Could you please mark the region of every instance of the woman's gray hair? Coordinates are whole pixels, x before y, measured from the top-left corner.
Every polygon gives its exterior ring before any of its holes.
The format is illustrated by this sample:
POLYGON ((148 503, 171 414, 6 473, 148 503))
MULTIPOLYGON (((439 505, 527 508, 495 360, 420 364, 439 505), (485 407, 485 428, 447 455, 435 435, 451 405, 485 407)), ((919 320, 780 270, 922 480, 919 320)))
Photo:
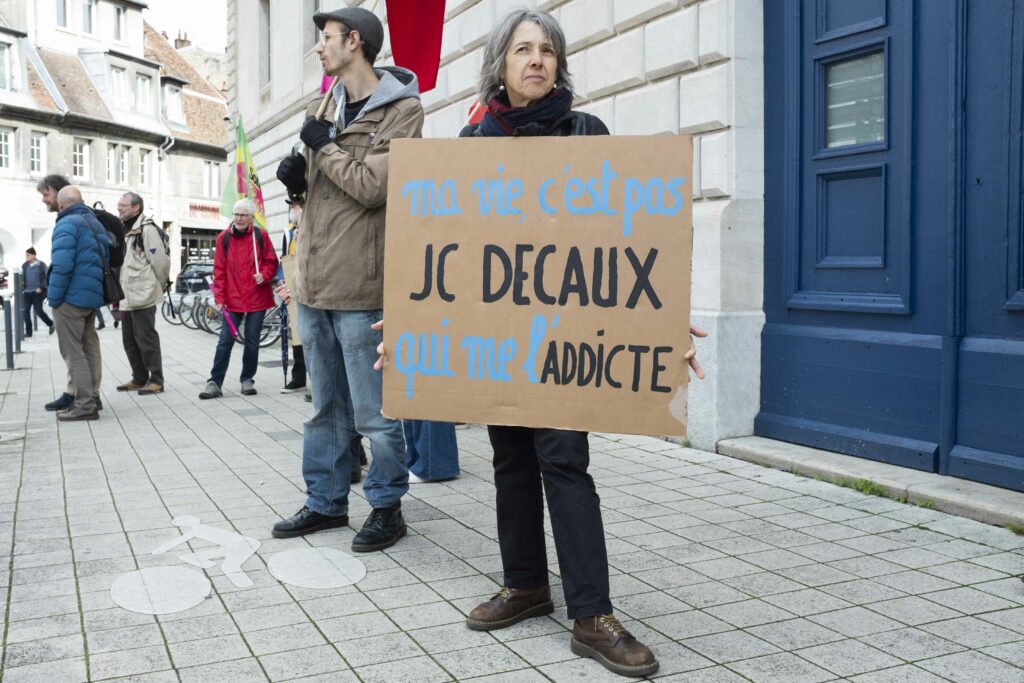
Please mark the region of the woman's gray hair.
POLYGON ((481 101, 485 104, 499 94, 505 67, 505 59, 515 30, 522 22, 531 22, 537 24, 554 46, 557 59, 556 87, 567 88, 571 93, 573 88, 567 62, 565 37, 559 24, 551 15, 544 11, 520 8, 511 11, 498 23, 489 36, 485 47, 478 88, 481 101))
POLYGON ((246 209, 250 215, 255 216, 256 210, 255 204, 251 200, 247 198, 243 198, 235 202, 233 207, 233 211, 237 212, 239 208, 246 209))

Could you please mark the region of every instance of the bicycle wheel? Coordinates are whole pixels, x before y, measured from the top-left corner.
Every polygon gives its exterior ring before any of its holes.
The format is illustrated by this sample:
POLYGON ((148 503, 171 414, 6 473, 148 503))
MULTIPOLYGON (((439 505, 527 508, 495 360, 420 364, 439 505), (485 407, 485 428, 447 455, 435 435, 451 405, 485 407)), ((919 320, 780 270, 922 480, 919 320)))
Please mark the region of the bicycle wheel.
POLYGON ((173 325, 180 325, 183 323, 181 316, 173 302, 165 299, 162 303, 161 308, 161 313, 165 321, 173 325))
POLYGON ((197 310, 196 315, 200 317, 203 328, 208 332, 218 337, 224 322, 224 317, 220 310, 207 299, 204 302, 202 310, 197 310))
POLYGON ((267 347, 278 341, 281 335, 281 320, 280 305, 269 311, 265 318, 261 330, 259 347, 267 347))
POLYGON ((179 314, 184 325, 191 329, 199 329, 199 324, 194 315, 198 303, 197 301, 198 297, 194 296, 183 297, 179 309, 179 314))

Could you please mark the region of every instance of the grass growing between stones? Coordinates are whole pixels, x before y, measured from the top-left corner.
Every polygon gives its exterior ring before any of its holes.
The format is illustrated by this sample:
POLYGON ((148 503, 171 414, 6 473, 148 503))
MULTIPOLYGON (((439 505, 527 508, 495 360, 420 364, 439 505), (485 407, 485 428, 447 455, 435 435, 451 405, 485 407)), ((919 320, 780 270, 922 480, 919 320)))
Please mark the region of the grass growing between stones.
POLYGON ((886 489, 877 483, 867 479, 861 479, 854 481, 841 479, 834 482, 838 485, 858 491, 864 494, 882 497, 890 497, 886 489))

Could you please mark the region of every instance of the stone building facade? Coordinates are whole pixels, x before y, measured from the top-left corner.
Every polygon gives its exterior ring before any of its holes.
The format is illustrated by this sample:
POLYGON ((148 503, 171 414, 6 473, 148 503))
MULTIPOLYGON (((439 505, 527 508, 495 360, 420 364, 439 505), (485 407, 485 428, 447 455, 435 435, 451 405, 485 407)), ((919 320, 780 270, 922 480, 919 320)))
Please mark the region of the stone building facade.
POLYGON ((27 247, 34 245, 42 259, 47 261, 54 215, 45 211, 35 185, 46 174, 62 174, 81 187, 87 203, 101 202, 112 212, 120 195, 131 189, 144 197, 146 211, 169 231, 173 245, 183 244, 181 249, 172 248, 173 274, 189 256, 187 234, 210 233, 223 226, 218 214, 220 194, 225 176, 226 103, 220 92, 208 84, 157 31, 143 22, 144 3, 125 0, 64 1, 44 0, 1 0, 0 9, 0 202, 6 208, 0 221, 0 250, 7 268, 19 267, 27 247))

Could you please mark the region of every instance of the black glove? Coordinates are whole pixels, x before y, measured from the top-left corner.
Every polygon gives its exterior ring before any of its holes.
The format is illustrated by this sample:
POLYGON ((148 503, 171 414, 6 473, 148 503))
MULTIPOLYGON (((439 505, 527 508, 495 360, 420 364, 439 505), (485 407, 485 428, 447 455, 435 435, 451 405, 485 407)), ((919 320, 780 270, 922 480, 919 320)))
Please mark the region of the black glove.
POLYGON ((281 183, 287 188, 289 195, 302 195, 307 190, 306 169, 307 171, 305 158, 299 154, 292 154, 282 159, 276 171, 276 176, 281 183))
POLYGON ((306 120, 300 132, 300 139, 310 148, 317 152, 331 142, 330 125, 326 122, 317 120, 315 117, 310 116, 306 120))

